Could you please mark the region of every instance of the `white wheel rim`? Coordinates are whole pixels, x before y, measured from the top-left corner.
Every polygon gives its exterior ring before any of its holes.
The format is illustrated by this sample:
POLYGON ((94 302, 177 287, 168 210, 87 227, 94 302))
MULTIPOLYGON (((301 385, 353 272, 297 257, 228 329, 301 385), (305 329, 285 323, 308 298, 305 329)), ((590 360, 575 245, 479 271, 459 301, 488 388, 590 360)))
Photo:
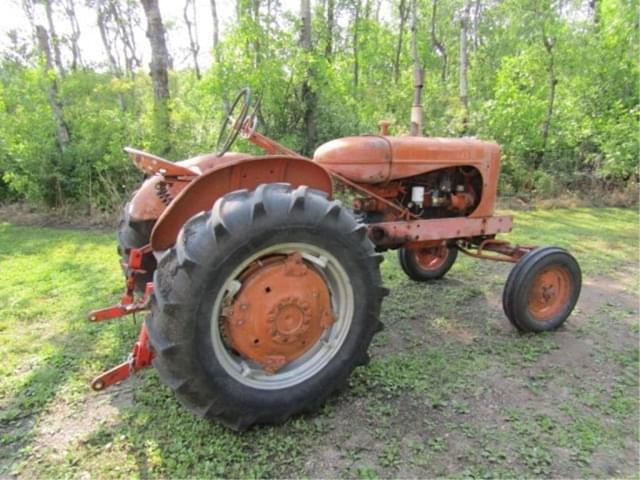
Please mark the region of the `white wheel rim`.
POLYGON ((247 386, 264 390, 275 390, 287 388, 304 382, 318 373, 333 359, 340 349, 349 333, 354 313, 354 301, 353 288, 347 273, 339 261, 323 248, 308 243, 286 243, 272 246, 262 250, 244 260, 224 281, 223 286, 217 294, 211 314, 211 338, 214 354, 223 369, 235 380, 247 386), (239 288, 238 277, 249 265, 260 258, 280 254, 290 254, 298 253, 322 275, 330 292, 332 308, 335 322, 325 330, 317 343, 300 357, 285 365, 273 374, 266 373, 257 363, 232 353, 222 338, 220 326, 220 316, 224 300, 227 295, 235 296, 239 288))

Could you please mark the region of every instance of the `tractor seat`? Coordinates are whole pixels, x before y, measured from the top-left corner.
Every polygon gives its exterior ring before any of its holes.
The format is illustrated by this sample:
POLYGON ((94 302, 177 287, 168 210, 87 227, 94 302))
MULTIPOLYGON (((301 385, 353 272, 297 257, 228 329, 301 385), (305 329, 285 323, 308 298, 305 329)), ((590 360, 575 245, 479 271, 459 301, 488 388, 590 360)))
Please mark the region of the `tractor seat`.
POLYGON ((151 175, 160 174, 166 176, 198 176, 200 173, 197 169, 185 167, 149 153, 129 147, 123 148, 129 155, 136 167, 146 174, 151 175))

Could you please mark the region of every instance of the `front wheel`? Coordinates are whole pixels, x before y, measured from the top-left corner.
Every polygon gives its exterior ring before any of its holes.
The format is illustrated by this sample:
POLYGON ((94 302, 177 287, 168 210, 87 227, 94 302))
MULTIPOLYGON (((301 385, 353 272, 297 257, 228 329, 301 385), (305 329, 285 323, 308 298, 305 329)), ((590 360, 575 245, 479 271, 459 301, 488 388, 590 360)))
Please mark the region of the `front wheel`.
POLYGON ((556 329, 564 322, 574 309, 581 290, 581 270, 575 258, 563 249, 555 247, 543 247, 529 252, 519 261, 509 274, 503 293, 503 310, 516 329, 526 332, 541 332, 556 329))
POLYGON ((428 281, 442 278, 450 269, 453 265, 457 257, 458 251, 456 246, 440 245, 434 247, 415 249, 400 248, 398 251, 399 260, 401 267, 407 276, 416 281, 428 281))
POLYGON ((367 349, 379 325, 380 306, 384 292, 379 271, 381 256, 375 253, 366 231, 338 202, 328 200, 325 194, 303 187, 293 190, 287 184, 266 184, 251 192, 241 191, 228 194, 216 202, 212 211, 195 216, 185 224, 174 247, 161 260, 156 272, 152 314, 147 322, 151 344, 155 352, 154 363, 163 382, 175 391, 178 400, 190 410, 204 417, 215 419, 236 430, 243 430, 256 423, 280 423, 294 414, 316 410, 332 392, 344 388, 353 369, 367 361, 367 349))

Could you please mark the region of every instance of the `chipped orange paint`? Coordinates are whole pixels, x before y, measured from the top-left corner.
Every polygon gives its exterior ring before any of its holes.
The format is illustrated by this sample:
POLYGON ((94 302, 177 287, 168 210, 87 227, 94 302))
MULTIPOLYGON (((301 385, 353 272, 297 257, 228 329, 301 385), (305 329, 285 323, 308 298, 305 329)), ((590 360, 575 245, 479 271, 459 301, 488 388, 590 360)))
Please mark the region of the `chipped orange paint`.
POLYGON ((249 154, 227 153, 222 158, 214 154, 208 154, 202 155, 178 162, 172 163, 148 153, 133 149, 124 149, 129 153, 137 167, 147 174, 153 175, 145 181, 130 202, 130 217, 139 221, 156 220, 168 206, 162 200, 159 190, 166 190, 168 199, 173 199, 198 176, 220 166, 231 163, 240 159, 251 158, 249 154), (169 169, 166 165, 167 163, 174 168, 169 169), (164 170, 164 174, 159 170, 164 170))
POLYGON ((165 250, 173 245, 181 228, 188 219, 200 212, 210 210, 217 199, 234 190, 246 189, 251 190, 264 183, 285 182, 291 184, 294 188, 303 185, 325 192, 331 197, 332 191, 331 177, 322 167, 305 158, 285 156, 265 156, 261 157, 245 157, 216 166, 190 183, 188 188, 181 191, 168 208, 162 212, 152 232, 151 239, 151 247, 157 251, 165 250))
POLYGON ((560 266, 553 266, 539 273, 534 280, 528 295, 528 308, 531 315, 536 321, 549 321, 563 311, 569 301, 571 291, 573 286, 570 274, 567 270, 560 266))
POLYGON ((333 324, 334 319, 331 308, 330 293, 321 274, 299 254, 261 259, 260 264, 257 268, 249 268, 241 278, 242 287, 235 297, 232 304, 225 307, 223 314, 225 318, 223 324, 227 339, 233 348, 245 358, 251 359, 261 365, 266 372, 273 373, 286 364, 298 358, 314 346, 326 329, 333 324))
POLYGON ((442 266, 446 260, 448 255, 448 249, 446 245, 438 245, 440 246, 422 248, 415 250, 416 261, 421 268, 425 270, 436 270, 442 266))
POLYGON ((480 217, 492 215, 495 207, 496 191, 500 165, 500 148, 496 143, 467 138, 460 139, 417 137, 361 136, 337 139, 326 143, 317 149, 314 155, 314 160, 325 168, 367 188, 372 184, 384 184, 388 182, 423 174, 450 167, 473 166, 480 172, 483 182, 483 189, 481 201, 470 217, 480 217))

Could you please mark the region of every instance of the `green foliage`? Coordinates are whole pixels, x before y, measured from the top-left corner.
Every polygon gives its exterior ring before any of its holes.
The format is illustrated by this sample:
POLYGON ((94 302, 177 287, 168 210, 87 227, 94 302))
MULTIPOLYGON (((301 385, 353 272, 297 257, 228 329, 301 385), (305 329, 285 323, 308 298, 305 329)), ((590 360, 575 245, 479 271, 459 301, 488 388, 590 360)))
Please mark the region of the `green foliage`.
MULTIPOLYGON (((258 18, 250 2, 239 3, 240 22, 228 29, 201 81, 190 70, 170 71, 170 132, 157 123, 149 77, 142 70, 123 77, 87 68, 70 72, 62 79, 31 58, 8 52, 0 62, 0 200, 23 200, 51 205, 75 203, 111 210, 129 194, 139 178, 121 149, 128 144, 178 160, 214 149, 225 101, 230 102, 240 87, 247 85, 262 96, 259 127, 263 133, 298 151, 306 146, 305 105, 301 86, 306 82, 314 92, 313 117, 316 145, 339 136, 376 132, 379 119, 391 120, 394 134, 407 134, 413 83, 410 21, 405 22, 398 65, 399 77, 396 85, 394 74, 400 27, 399 2, 392 2, 387 14, 376 20, 375 2, 336 1, 335 22, 330 40, 325 2, 315 2, 312 23, 313 51, 305 52, 299 45, 300 21, 280 6, 272 4, 269 16, 263 9, 258 18), (56 125, 47 96, 55 79, 71 140, 63 152, 56 140, 56 125)), ((461 0, 439 0, 434 32, 446 51, 447 61, 444 82, 442 78, 443 59, 431 40, 432 1, 419 0, 417 50, 425 69, 424 102, 425 134, 437 136, 457 136, 466 128, 467 134, 498 141, 503 149, 502 189, 509 192, 532 191, 550 197, 566 189, 587 189, 597 184, 621 187, 638 179, 638 133, 639 117, 637 0, 603 0, 595 3, 597 12, 580 2, 563 3, 511 0, 500 2, 479 2, 476 23, 468 39, 469 113, 465 111, 458 92, 461 0), (546 147, 542 131, 549 108, 551 62, 555 76, 555 95, 546 147), (553 40, 553 55, 544 48, 543 34, 553 40)), ((235 149, 258 153, 254 147, 239 141, 235 149)))

